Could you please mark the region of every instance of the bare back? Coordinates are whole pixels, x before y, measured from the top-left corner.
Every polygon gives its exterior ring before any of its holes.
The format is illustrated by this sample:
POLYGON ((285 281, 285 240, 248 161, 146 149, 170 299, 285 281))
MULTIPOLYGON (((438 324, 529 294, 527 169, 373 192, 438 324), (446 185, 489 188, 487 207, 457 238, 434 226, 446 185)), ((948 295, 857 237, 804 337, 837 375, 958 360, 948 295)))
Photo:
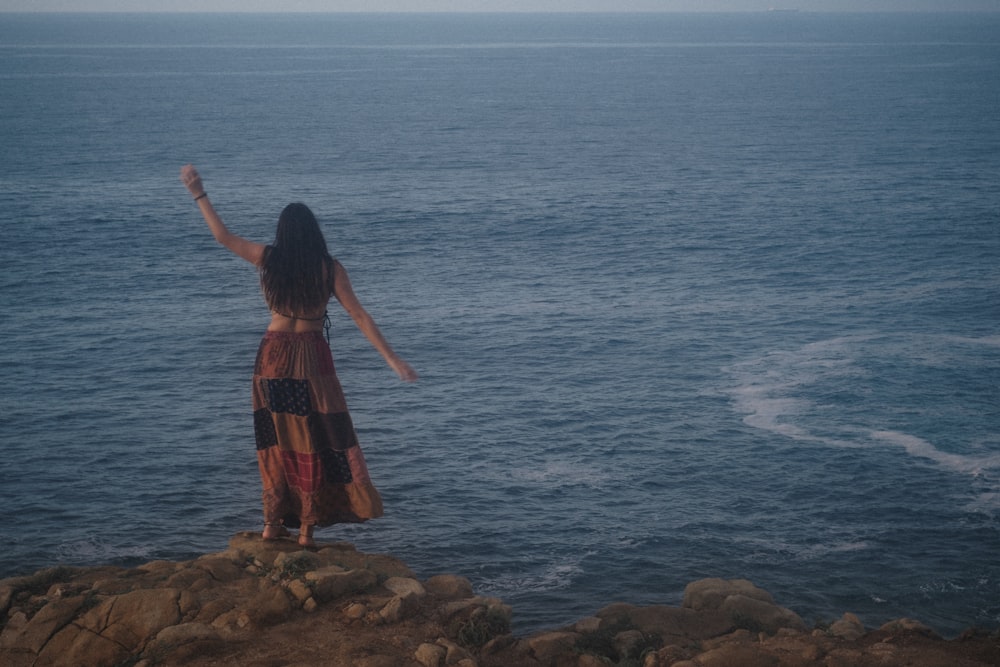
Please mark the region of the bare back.
MULTIPOLYGON (((267 331, 273 331, 293 333, 320 332, 323 328, 324 323, 327 318, 327 302, 322 307, 308 312, 298 313, 284 313, 271 309, 271 321, 267 327, 267 331)), ((336 267, 339 263, 334 259, 334 266, 333 275, 329 275, 329 270, 325 267, 323 268, 324 278, 324 283, 330 285, 330 295, 334 294, 335 282, 333 278, 336 274, 336 267)))

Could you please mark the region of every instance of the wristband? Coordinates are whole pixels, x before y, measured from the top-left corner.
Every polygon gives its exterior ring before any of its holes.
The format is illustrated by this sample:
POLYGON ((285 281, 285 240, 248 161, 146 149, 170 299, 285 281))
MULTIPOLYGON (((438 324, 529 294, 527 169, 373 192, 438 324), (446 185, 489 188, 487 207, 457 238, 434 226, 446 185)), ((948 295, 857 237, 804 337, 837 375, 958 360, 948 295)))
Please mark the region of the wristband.
POLYGON ((197 201, 208 196, 207 193, 208 192, 204 192, 193 199, 195 200, 193 201, 197 201))

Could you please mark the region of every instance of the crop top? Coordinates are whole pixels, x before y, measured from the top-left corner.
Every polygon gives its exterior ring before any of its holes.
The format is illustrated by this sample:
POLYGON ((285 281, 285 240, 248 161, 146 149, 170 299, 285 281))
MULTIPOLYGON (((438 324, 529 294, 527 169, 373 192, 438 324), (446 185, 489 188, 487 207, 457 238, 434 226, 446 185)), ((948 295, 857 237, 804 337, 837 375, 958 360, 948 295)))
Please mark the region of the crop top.
POLYGON ((326 309, 321 317, 301 317, 282 313, 278 311, 273 310, 270 312, 290 319, 294 319, 306 321, 322 321, 323 323, 324 335, 329 345, 330 342, 330 336, 331 322, 328 311, 326 309))

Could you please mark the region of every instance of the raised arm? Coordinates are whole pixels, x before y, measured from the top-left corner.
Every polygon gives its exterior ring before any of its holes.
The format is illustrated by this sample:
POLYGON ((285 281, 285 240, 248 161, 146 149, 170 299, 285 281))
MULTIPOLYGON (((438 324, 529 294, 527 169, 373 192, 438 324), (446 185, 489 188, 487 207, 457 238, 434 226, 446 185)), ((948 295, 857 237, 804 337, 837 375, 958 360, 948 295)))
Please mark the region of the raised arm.
POLYGON ((216 240, 233 253, 253 264, 259 266, 263 258, 265 246, 248 240, 229 231, 217 213, 209 200, 202 183, 201 178, 194 166, 189 164, 181 168, 181 180, 194 198, 211 232, 216 240))
POLYGON ((371 344, 377 350, 400 379, 407 382, 415 382, 419 377, 412 367, 395 353, 381 332, 373 319, 363 307, 353 291, 347 271, 336 259, 334 265, 335 276, 334 289, 336 298, 371 344))

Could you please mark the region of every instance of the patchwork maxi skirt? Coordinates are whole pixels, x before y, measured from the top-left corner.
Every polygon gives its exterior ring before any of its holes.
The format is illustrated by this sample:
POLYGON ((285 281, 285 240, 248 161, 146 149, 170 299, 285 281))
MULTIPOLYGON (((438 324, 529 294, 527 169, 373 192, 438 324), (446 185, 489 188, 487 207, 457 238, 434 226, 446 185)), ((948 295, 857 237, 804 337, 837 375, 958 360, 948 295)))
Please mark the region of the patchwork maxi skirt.
POLYGON ((265 521, 295 528, 303 524, 321 526, 349 522, 356 523, 383 516, 382 499, 370 479, 327 342, 320 332, 296 333, 267 331, 261 341, 254 369, 252 393, 257 454, 263 489, 262 495, 265 521))

